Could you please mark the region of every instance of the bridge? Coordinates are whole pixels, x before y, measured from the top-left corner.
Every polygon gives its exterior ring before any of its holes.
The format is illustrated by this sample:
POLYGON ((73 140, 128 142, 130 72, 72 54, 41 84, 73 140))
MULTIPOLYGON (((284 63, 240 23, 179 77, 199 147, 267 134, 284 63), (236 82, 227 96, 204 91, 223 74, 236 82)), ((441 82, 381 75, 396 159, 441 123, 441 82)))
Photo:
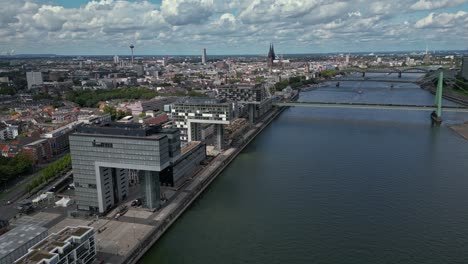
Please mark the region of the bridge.
POLYGON ((294 106, 305 107, 328 108, 339 108, 358 109, 381 110, 389 110, 412 111, 432 111, 430 115, 431 120, 433 125, 440 125, 442 122, 442 111, 453 112, 468 113, 468 107, 462 107, 442 106, 443 73, 442 70, 439 74, 437 88, 434 105, 410 105, 388 104, 377 104, 355 103, 312 102, 298 102, 294 101, 278 102, 272 104, 281 107, 294 106))
POLYGON ((398 78, 401 78, 402 74, 405 73, 427 73, 433 71, 431 70, 426 68, 408 67, 387 67, 385 68, 349 68, 342 70, 345 72, 357 72, 362 73, 362 77, 364 78, 367 72, 368 73, 390 73, 388 74, 396 73, 398 74, 398 78))
POLYGON ((331 80, 331 81, 344 82, 360 82, 358 81, 367 82, 379 82, 398 83, 417 83, 417 81, 409 80, 405 80, 385 79, 372 79, 365 77, 345 77, 336 78, 331 80))
MULTIPOLYGON (((390 110, 413 111, 434 111, 434 105, 412 105, 390 104, 378 104, 356 103, 351 103, 317 102, 300 102, 288 101, 286 102, 277 102, 272 104, 282 107, 285 106, 306 107, 325 108, 334 108, 357 109, 382 110, 390 110)), ((442 110, 448 112, 455 112, 468 113, 468 108, 462 107, 457 107, 447 106, 442 108, 442 110)))

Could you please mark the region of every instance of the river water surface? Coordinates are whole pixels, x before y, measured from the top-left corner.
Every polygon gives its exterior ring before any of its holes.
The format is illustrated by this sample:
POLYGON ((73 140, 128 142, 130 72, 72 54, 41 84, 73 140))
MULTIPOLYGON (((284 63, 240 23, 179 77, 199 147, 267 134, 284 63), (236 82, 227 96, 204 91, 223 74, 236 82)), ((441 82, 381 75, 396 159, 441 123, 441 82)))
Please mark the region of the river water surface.
MULTIPOLYGON (((140 263, 202 264, 213 263, 331 263, 335 264, 394 263, 468 263, 468 143, 446 126, 431 128, 428 112, 404 112, 400 111, 288 108, 251 143, 143 258, 140 263)), ((431 104, 434 100, 432 95, 413 84, 397 84, 383 83, 343 82, 339 89, 334 85, 301 94, 300 101, 385 103, 408 104, 431 104)), ((456 123, 468 118, 461 114, 444 114, 444 124, 456 123)))

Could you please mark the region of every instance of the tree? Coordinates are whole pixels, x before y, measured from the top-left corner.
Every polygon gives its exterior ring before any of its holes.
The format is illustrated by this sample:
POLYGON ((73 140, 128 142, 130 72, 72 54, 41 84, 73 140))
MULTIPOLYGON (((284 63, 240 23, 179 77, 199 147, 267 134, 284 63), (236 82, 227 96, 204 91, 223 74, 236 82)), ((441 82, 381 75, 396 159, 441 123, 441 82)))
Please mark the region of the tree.
POLYGON ((106 105, 103 110, 105 113, 109 113, 111 115, 111 119, 114 121, 115 120, 117 115, 116 108, 112 106, 106 105))
POLYGON ((180 76, 174 76, 172 79, 173 82, 179 84, 181 83, 182 79, 182 77, 180 76))
POLYGON ((0 90, 0 95, 12 95, 16 94, 16 90, 12 87, 6 86, 8 87, 1 87, 0 90))

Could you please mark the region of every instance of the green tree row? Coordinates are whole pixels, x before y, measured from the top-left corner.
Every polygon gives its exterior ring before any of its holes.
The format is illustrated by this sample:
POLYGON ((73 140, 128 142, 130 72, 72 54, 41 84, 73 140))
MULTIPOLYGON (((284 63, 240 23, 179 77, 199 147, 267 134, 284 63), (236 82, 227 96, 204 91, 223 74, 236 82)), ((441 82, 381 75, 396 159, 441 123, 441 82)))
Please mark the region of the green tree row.
POLYGON ((2 86, 4 87, 0 87, 0 95, 15 95, 16 93, 16 92, 15 88, 14 88, 10 86, 2 86))
POLYGON ((318 83, 314 78, 309 78, 311 79, 306 80, 305 76, 299 76, 295 77, 291 77, 287 80, 283 80, 275 84, 274 87, 276 91, 280 91, 284 89, 288 86, 291 86, 292 89, 297 89, 303 86, 318 83))
POLYGON ((71 158, 70 154, 68 154, 63 157, 47 166, 47 167, 41 170, 40 175, 35 178, 31 183, 26 186, 26 191, 29 192, 39 187, 56 178, 69 169, 71 165, 71 158))
POLYGON ((113 99, 123 99, 127 100, 132 99, 136 100, 139 99, 151 99, 157 96, 165 96, 169 95, 182 96, 191 96, 196 97, 205 96, 205 95, 194 91, 184 92, 178 92, 174 94, 170 94, 160 93, 156 91, 146 88, 142 87, 136 88, 125 88, 110 90, 89 90, 73 91, 66 94, 66 99, 73 102, 85 107, 97 107, 97 103, 101 101, 105 101, 113 99))
POLYGON ((103 110, 105 113, 109 113, 111 116, 112 121, 121 119, 122 118, 126 116, 131 115, 131 112, 127 112, 120 110, 118 110, 113 106, 106 105, 103 110))
POLYGON ((320 76, 326 79, 329 78, 333 77, 337 75, 341 74, 341 72, 337 70, 324 70, 320 72, 319 75, 320 76))
POLYGON ((4 181, 3 182, 11 180, 17 177, 31 172, 33 165, 32 161, 29 155, 21 153, 11 158, 0 156, 0 181, 4 181))
POLYGON ((76 103, 81 106, 90 107, 96 107, 98 102, 103 101, 114 99, 150 99, 155 97, 159 95, 159 93, 153 90, 146 88, 120 88, 122 89, 106 90, 98 90, 96 91, 92 90, 88 90, 74 91, 67 93, 66 98, 68 100, 76 103))

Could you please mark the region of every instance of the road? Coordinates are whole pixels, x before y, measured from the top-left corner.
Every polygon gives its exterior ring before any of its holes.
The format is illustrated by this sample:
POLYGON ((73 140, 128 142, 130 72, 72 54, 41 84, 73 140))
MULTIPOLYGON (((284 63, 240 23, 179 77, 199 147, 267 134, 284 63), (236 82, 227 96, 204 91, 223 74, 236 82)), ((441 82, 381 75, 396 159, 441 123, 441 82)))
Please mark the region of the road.
MULTIPOLYGON (((19 213, 18 206, 18 202, 28 198, 28 193, 26 193, 25 188, 31 181, 33 181, 36 176, 38 176, 40 172, 38 172, 28 177, 24 180, 19 182, 14 186, 8 190, 6 194, 5 193, 1 200, 0 213, 0 219, 10 219, 19 213)), ((66 178, 71 176, 72 171, 70 170, 62 176, 52 181, 44 187, 40 191, 36 192, 39 194, 42 193, 51 188, 59 182, 66 178)))

